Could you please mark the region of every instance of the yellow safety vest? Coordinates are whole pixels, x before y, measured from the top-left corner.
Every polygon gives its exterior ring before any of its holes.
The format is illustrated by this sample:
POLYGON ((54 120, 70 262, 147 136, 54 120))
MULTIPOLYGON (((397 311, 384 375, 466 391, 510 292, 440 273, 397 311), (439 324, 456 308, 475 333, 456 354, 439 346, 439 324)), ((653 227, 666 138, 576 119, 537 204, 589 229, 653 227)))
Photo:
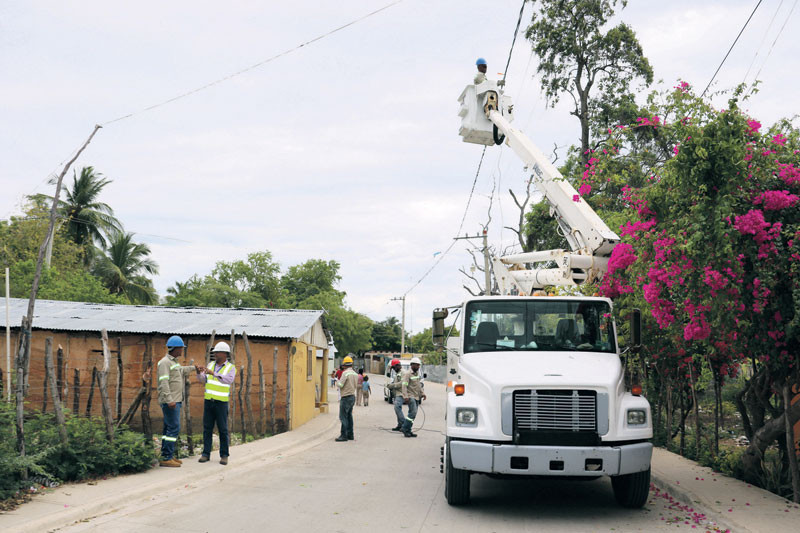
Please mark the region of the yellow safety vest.
MULTIPOLYGON (((213 374, 216 364, 213 360, 207 367, 208 371, 206 375, 206 382, 204 398, 227 402, 229 401, 230 385, 222 383, 213 374)), ((225 362, 218 374, 224 375, 228 374, 235 366, 228 361, 225 362)))

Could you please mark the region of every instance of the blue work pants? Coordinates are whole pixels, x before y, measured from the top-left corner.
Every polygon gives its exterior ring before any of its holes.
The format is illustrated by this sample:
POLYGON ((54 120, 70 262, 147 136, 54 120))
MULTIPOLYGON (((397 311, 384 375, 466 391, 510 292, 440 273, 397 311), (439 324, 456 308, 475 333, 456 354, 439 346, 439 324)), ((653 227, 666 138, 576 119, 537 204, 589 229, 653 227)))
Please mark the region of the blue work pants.
MULTIPOLYGON (((402 431, 405 432, 411 431, 417 412, 418 408, 417 402, 416 398, 409 398, 408 403, 408 412, 403 422, 402 431)), ((404 399, 400 398, 400 406, 402 407, 404 399)), ((401 411, 402 414, 402 408, 401 411)))
POLYGON ((353 407, 355 403, 355 395, 350 395, 344 396, 340 399, 339 417, 341 422, 341 432, 340 437, 352 440, 354 438, 353 407))
POLYGON ((180 414, 182 403, 177 401, 175 407, 171 409, 167 403, 161 404, 163 416, 163 428, 161 452, 161 460, 166 461, 172 459, 175 455, 175 446, 180 430, 180 414))

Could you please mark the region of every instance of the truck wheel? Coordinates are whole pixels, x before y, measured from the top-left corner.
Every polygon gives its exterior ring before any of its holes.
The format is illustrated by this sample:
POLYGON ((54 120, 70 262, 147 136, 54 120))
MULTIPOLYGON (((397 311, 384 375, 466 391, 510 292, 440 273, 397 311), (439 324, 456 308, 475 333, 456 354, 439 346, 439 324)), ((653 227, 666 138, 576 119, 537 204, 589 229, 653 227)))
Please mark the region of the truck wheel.
POLYGON ((649 494, 650 482, 650 471, 649 467, 646 471, 624 475, 616 476, 611 477, 612 486, 616 500, 621 506, 631 508, 639 508, 645 505, 649 494))
POLYGON ((468 504, 470 497, 470 472, 468 471, 457 469, 453 467, 449 451, 449 442, 446 447, 445 482, 445 496, 448 504, 454 506, 468 504))

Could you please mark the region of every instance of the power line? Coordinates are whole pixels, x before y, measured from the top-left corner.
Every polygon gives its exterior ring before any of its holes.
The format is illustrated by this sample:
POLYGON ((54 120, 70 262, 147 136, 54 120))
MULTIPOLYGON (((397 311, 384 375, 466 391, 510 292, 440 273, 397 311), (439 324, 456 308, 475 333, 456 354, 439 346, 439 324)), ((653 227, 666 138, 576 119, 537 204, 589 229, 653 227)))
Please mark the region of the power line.
POLYGON ((503 75, 503 81, 505 81, 508 70, 510 63, 511 58, 515 44, 524 9, 527 0, 523 0, 521 6, 512 41, 511 48, 510 48, 506 66, 503 75))
POLYGON ((710 87, 726 60, 736 44, 758 8, 761 4, 763 0, 759 0, 747 20, 743 26, 722 60, 708 84, 702 93, 700 98, 702 98, 710 87))
POLYGON ((770 56, 772 52, 774 47, 792 15, 797 5, 798 1, 799 0, 795 0, 794 4, 793 4, 791 9, 779 31, 772 43, 765 58, 760 67, 754 78, 756 81, 762 70, 770 56))
POLYGON ((275 55, 220 78, 168 99, 144 108, 110 120, 102 124, 103 126, 123 120, 155 109, 192 95, 256 69, 279 58, 289 54, 358 23, 398 4, 405 0, 396 0, 384 6, 336 28, 275 55))
POLYGON ((746 80, 759 55, 764 44, 775 20, 783 4, 784 0, 781 0, 766 29, 763 36, 761 41, 753 57, 743 78, 742 83, 745 83, 746 80))

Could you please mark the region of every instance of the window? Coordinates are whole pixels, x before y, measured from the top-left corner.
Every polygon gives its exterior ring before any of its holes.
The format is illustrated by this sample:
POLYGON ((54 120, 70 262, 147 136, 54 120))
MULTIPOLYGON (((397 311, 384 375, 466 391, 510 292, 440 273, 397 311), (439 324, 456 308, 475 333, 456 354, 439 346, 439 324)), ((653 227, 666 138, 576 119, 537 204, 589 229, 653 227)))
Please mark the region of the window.
POLYGON ((465 345, 465 353, 503 350, 536 351, 594 351, 616 353, 616 345, 610 307, 607 302, 597 300, 591 301, 559 300, 554 298, 543 298, 535 300, 500 300, 472 302, 467 305, 467 319, 465 345))
POLYGON ((314 360, 314 352, 312 347, 307 347, 307 381, 312 380, 313 376, 314 360))

